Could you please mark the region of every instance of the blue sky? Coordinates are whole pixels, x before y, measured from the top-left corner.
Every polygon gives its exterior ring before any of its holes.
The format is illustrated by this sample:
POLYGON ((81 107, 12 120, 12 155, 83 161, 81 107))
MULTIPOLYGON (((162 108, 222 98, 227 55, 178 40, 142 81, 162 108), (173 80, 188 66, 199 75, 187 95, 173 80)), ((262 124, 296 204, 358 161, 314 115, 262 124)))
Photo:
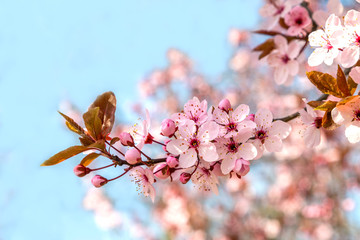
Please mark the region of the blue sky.
MULTIPOLYGON (((227 31, 232 27, 252 28, 256 23, 260 1, 211 0, 183 1, 154 0, 112 1, 27 1, 3 1, 0 8, 0 131, 2 137, 0 147, 0 239, 12 240, 31 239, 88 239, 115 239, 117 235, 97 229, 92 213, 84 210, 81 206, 85 190, 80 180, 73 175, 72 168, 77 164, 74 158, 55 167, 39 167, 41 163, 55 153, 71 145, 77 144, 77 138, 64 128, 62 119, 57 111, 62 100, 67 99, 73 102, 84 112, 97 95, 109 90, 114 91, 117 96, 119 108, 116 116, 120 116, 127 103, 138 96, 136 83, 152 69, 166 65, 165 52, 170 47, 176 47, 186 52, 195 60, 197 69, 210 76, 215 76, 224 70, 232 49, 227 43, 227 31)), ((145 209, 133 186, 123 179, 106 188, 115 200, 124 202, 117 205, 119 210, 130 214, 134 211, 141 213, 145 209), (133 205, 134 200, 140 203, 133 205)))

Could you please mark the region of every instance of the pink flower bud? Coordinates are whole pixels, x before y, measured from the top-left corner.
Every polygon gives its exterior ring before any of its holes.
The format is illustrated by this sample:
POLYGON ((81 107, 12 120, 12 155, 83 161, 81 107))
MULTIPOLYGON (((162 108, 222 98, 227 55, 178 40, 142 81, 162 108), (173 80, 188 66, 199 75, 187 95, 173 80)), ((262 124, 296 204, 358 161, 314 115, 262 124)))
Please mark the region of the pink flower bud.
POLYGON ((141 154, 137 149, 133 148, 131 149, 130 149, 125 153, 125 157, 126 161, 130 164, 135 164, 141 161, 141 154))
POLYGON ((90 174, 90 169, 80 164, 76 165, 78 166, 75 166, 73 170, 75 175, 79 177, 82 177, 88 174, 89 172, 90 174))
POLYGON ((180 182, 184 184, 185 184, 190 180, 191 176, 191 174, 189 173, 183 172, 185 173, 181 173, 180 178, 180 182))
POLYGON ((179 160, 173 156, 168 156, 166 160, 167 165, 171 168, 174 168, 178 166, 179 160))
POLYGON ((226 99, 222 99, 219 104, 218 107, 222 110, 227 112, 231 110, 231 104, 229 100, 225 98, 226 99))
POLYGON ((122 132, 119 137, 120 139, 121 144, 124 146, 134 146, 134 141, 132 136, 127 132, 122 132))
POLYGON ((166 163, 162 163, 157 165, 156 165, 154 169, 153 170, 154 175, 160 179, 165 179, 170 176, 170 172, 169 168, 166 163))
POLYGON ((161 127, 161 131, 162 135, 169 137, 173 135, 175 131, 176 128, 175 123, 173 120, 169 119, 166 119, 162 121, 161 127))
POLYGON ((249 172, 250 168, 250 162, 246 160, 242 159, 237 159, 235 163, 234 172, 235 172, 241 176, 244 176, 249 172))
POLYGON ((92 179, 91 181, 94 186, 98 188, 103 186, 103 185, 107 184, 108 180, 105 178, 99 175, 95 175, 92 179))
POLYGON ((249 114, 246 118, 246 120, 249 120, 254 121, 255 117, 255 114, 249 114))

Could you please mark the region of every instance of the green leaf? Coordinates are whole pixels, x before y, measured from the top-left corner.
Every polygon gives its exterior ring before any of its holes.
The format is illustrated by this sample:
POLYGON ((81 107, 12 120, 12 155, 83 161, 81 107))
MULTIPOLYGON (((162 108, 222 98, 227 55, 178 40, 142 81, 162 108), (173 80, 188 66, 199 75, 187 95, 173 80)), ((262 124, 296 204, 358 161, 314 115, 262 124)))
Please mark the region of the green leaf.
POLYGON ((263 43, 254 48, 253 51, 260 51, 261 53, 259 57, 259 59, 261 59, 271 53, 272 50, 275 49, 275 44, 273 39, 268 39, 263 43))
POLYGON ((310 71, 312 72, 307 72, 306 74, 309 80, 322 92, 326 94, 329 94, 339 98, 347 97, 346 96, 339 88, 337 84, 337 80, 329 74, 315 71, 310 71))
POLYGON ((111 131, 114 124, 115 119, 116 103, 116 98, 114 94, 114 93, 109 91, 102 94, 97 97, 97 98, 89 108, 89 110, 95 108, 99 107, 99 111, 98 115, 102 123, 101 132, 102 137, 104 137, 108 135, 111 131))
POLYGON ((347 83, 345 74, 344 73, 338 64, 337 77, 337 85, 338 87, 345 96, 350 96, 352 95, 349 90, 349 87, 347 83))
POLYGON ((327 110, 331 111, 334 107, 335 108, 337 104, 337 102, 329 100, 330 101, 327 101, 321 105, 318 106, 314 108, 314 110, 329 111, 327 110))
POLYGON ((94 160, 99 156, 101 155, 97 153, 90 153, 90 154, 83 158, 80 164, 84 165, 82 166, 87 166, 94 160))
POLYGON ((102 123, 100 118, 99 117, 99 107, 94 107, 96 108, 91 108, 85 113, 83 115, 84 122, 87 129, 87 130, 92 137, 97 140, 102 138, 101 133, 102 123))
POLYGON ((41 164, 41 166, 49 166, 57 164, 80 153, 85 151, 88 150, 88 147, 82 146, 73 146, 56 154, 41 164))
POLYGON ((80 135, 86 135, 85 130, 71 118, 68 116, 64 114, 59 111, 57 112, 65 118, 67 127, 72 131, 80 135))

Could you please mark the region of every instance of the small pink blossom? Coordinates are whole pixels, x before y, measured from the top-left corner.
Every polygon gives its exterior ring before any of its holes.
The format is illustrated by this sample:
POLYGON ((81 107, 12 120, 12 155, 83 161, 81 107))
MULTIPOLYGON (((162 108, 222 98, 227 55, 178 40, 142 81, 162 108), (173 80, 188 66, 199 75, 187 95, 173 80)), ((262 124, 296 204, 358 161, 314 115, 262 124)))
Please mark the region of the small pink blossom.
POLYGON ((307 10, 303 7, 299 6, 296 6, 290 10, 285 16, 284 19, 285 23, 289 26, 288 33, 288 34, 292 36, 296 36, 300 35, 302 36, 306 34, 304 28, 311 24, 311 19, 307 10))
POLYGON ((169 142, 166 146, 167 151, 176 156, 180 154, 179 161, 179 167, 183 168, 187 168, 192 166, 195 164, 199 157, 204 160, 208 162, 212 162, 217 160, 218 156, 215 145, 211 141, 217 137, 219 130, 219 126, 214 122, 207 122, 202 125, 197 129, 195 122, 191 120, 184 121, 184 125, 179 126, 179 133, 178 138, 173 140, 169 142))
POLYGON ((286 138, 290 134, 291 130, 291 126, 287 123, 282 121, 277 121, 273 122, 273 115, 269 110, 265 109, 259 109, 255 115, 255 122, 257 126, 254 132, 255 138, 253 143, 257 149, 258 154, 256 159, 262 156, 264 148, 270 152, 278 152, 282 150, 282 140, 286 138))
POLYGON ((166 162, 167 164, 170 168, 174 168, 178 166, 179 162, 179 160, 173 156, 169 156, 166 158, 166 162))
POLYGON ((235 165, 233 171, 237 174, 241 176, 245 176, 250 170, 250 162, 247 160, 241 158, 236 160, 235 165))
POLYGON ((225 98, 221 100, 218 105, 218 108, 226 112, 230 111, 231 109, 231 104, 229 100, 225 98))
POLYGON ((80 164, 79 164, 75 166, 73 170, 75 175, 79 177, 82 177, 88 174, 88 172, 89 174, 91 170, 88 168, 80 164))
POLYGON ((219 183, 217 177, 214 173, 204 166, 202 166, 200 165, 196 170, 194 174, 192 175, 191 179, 194 184, 201 190, 207 191, 211 191, 215 193, 216 194, 218 194, 218 190, 217 185, 219 183))
POLYGON ((95 175, 92 179, 91 181, 93 185, 97 188, 101 187, 109 182, 108 181, 106 178, 105 178, 99 175, 95 175))
POLYGON ((324 30, 317 30, 313 32, 309 35, 309 44, 313 47, 317 47, 309 57, 308 62, 309 66, 318 66, 323 62, 327 65, 331 65, 336 57, 339 55, 339 48, 343 47, 344 41, 344 33, 343 28, 341 24, 340 18, 332 14, 331 14, 327 20, 324 30))
POLYGON ((246 118, 249 114, 250 110, 248 105, 240 104, 235 110, 231 110, 227 112, 219 108, 215 108, 212 118, 215 122, 219 124, 220 127, 219 134, 220 137, 224 136, 225 138, 229 138, 235 136, 240 132, 245 131, 251 131, 251 129, 255 128, 256 124, 250 120, 246 120, 246 118))
POLYGON ((350 143, 355 143, 360 141, 360 96, 355 96, 355 97, 346 103, 342 105, 338 106, 333 109, 331 113, 333 121, 337 124, 341 125, 343 124, 346 126, 345 135, 348 139, 350 143))
POLYGON ((134 168, 130 171, 130 176, 134 178, 134 182, 138 185, 137 191, 138 190, 144 194, 145 197, 150 196, 150 197, 153 203, 154 202, 155 196, 155 189, 152 184, 154 183, 154 177, 153 172, 149 169, 145 169, 139 166, 134 168))
POLYGON ((122 132, 119 136, 120 141, 123 146, 134 146, 134 140, 130 133, 126 132, 122 132))
POLYGON ((182 184, 186 184, 191 178, 191 174, 186 172, 182 172, 184 173, 181 173, 179 179, 182 184))
POLYGON ((303 109, 299 111, 302 122, 307 125, 306 129, 304 133, 304 140, 305 144, 308 148, 312 148, 317 146, 320 144, 321 138, 321 130, 320 130, 322 126, 322 118, 319 111, 314 111, 307 103, 306 106, 306 111, 303 109))
POLYGON ((197 97, 193 97, 193 99, 189 100, 184 106, 184 111, 182 112, 173 114, 171 117, 176 123, 181 124, 179 125, 184 124, 187 120, 191 120, 195 122, 198 126, 204 123, 207 119, 207 101, 205 100, 204 99, 201 103, 197 97))
POLYGON ((150 126, 150 118, 148 110, 146 110, 146 118, 141 125, 137 124, 135 124, 130 133, 132 136, 138 148, 141 148, 146 144, 152 143, 152 140, 153 138, 149 132, 150 126))
POLYGON ((271 52, 268 57, 267 60, 270 66, 275 68, 274 73, 274 79, 277 84, 282 84, 286 83, 290 76, 294 76, 298 73, 299 69, 299 64, 296 59, 300 53, 301 45, 298 41, 292 41, 288 44, 286 39, 282 35, 277 35, 274 37, 274 41, 276 49, 271 52))
POLYGON ((176 126, 174 121, 170 119, 166 119, 162 121, 161 126, 161 131, 162 135, 169 137, 171 137, 174 133, 176 129, 176 126))

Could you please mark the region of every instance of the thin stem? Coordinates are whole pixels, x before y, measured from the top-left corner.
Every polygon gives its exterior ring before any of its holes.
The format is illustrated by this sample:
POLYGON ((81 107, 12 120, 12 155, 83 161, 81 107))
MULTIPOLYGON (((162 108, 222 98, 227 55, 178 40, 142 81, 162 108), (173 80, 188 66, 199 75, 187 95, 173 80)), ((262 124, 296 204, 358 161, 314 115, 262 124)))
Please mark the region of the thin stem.
POLYGON ((134 146, 135 150, 136 149, 142 154, 149 160, 151 160, 151 157, 150 157, 140 150, 138 147, 134 146))
POLYGON ((90 169, 90 171, 95 171, 110 167, 115 165, 115 163, 102 167, 93 169, 90 169))
POLYGON ((162 143, 155 140, 151 140, 154 142, 163 146, 167 146, 166 145, 162 143))
POLYGON ((124 153, 123 153, 119 150, 113 146, 106 140, 105 139, 105 143, 106 143, 112 148, 123 156, 125 156, 124 153))
POLYGON ((126 170, 125 171, 125 172, 118 176, 114 178, 108 180, 109 182, 117 179, 123 176, 127 173, 129 172, 129 170, 133 167, 131 167, 126 170))

